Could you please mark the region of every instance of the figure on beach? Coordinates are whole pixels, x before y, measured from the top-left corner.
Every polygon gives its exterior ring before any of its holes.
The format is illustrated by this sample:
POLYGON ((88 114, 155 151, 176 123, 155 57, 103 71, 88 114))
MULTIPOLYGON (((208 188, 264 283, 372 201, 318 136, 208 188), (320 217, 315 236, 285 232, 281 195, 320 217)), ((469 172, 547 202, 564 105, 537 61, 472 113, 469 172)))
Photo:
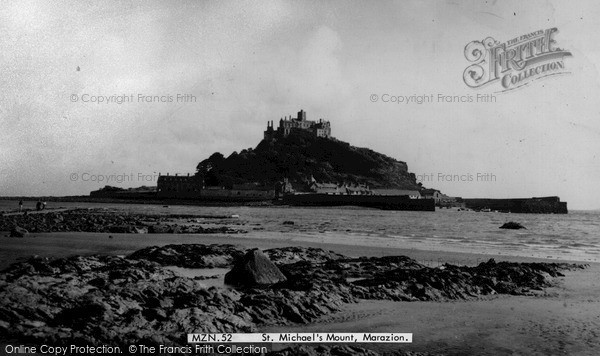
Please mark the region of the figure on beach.
POLYGON ((42 202, 38 200, 36 204, 36 210, 39 211, 42 209, 42 202))
POLYGON ((19 204, 19 212, 21 212, 23 208, 23 200, 20 200, 18 204, 19 204))

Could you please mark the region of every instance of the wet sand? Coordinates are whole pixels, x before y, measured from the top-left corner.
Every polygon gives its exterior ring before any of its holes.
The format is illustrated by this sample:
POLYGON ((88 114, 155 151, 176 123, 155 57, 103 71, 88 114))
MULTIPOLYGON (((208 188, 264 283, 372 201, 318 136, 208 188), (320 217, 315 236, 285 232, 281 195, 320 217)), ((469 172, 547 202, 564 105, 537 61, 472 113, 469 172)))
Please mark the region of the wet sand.
MULTIPOLYGON (((2 246, 0 250, 0 270, 21 259, 37 255, 45 257, 65 257, 75 255, 107 254, 116 255, 125 255, 149 246, 161 246, 169 244, 232 244, 252 248, 265 249, 290 246, 317 247, 343 254, 351 257, 405 255, 432 267, 447 263, 459 265, 474 265, 492 258, 498 261, 525 262, 555 262, 558 260, 499 254, 464 251, 462 252, 419 249, 410 247, 402 248, 391 246, 370 246, 351 244, 345 244, 343 240, 337 238, 332 242, 327 242, 323 239, 296 235, 288 233, 282 234, 267 232, 252 232, 245 234, 134 234, 67 232, 45 233, 32 233, 26 238, 6 238, 7 233, 3 231, 0 235, 2 246)), ((568 262, 578 261, 560 260, 568 262)))
MULTIPOLYGON (((521 296, 496 296, 476 301, 434 302, 404 302, 368 301, 347 305, 342 312, 327 316, 311 325, 277 326, 263 330, 273 332, 413 332, 413 344, 372 344, 363 346, 383 351, 398 349, 416 351, 426 351, 449 355, 597 355, 600 345, 600 264, 591 264, 590 268, 566 273, 566 277, 556 279, 557 285, 535 297, 521 296)), ((458 252, 430 251, 382 246, 376 247, 349 245, 298 239, 286 234, 271 238, 271 233, 253 232, 242 235, 109 234, 101 233, 55 233, 33 234, 24 238, 8 238, 1 234, 0 268, 32 255, 52 257, 99 254, 125 255, 142 248, 155 245, 194 243, 208 244, 217 243, 236 244, 250 248, 258 247, 263 249, 290 246, 320 247, 350 256, 373 256, 406 255, 431 266, 445 263, 473 265, 491 258, 519 262, 544 261, 538 258, 458 252)), ((551 263, 557 260, 544 260, 551 263)))
MULTIPOLYGON (((360 346, 381 351, 398 350, 428 352, 435 354, 456 355, 597 355, 600 348, 600 283, 597 277, 600 269, 597 264, 586 270, 566 273, 566 277, 558 280, 558 286, 548 289, 538 297, 501 295, 476 301, 431 302, 408 302, 368 301, 347 305, 343 311, 326 317, 308 326, 283 327, 286 332, 413 332, 413 344, 365 344, 360 346)), ((282 327, 269 327, 264 332, 280 332, 282 327)))

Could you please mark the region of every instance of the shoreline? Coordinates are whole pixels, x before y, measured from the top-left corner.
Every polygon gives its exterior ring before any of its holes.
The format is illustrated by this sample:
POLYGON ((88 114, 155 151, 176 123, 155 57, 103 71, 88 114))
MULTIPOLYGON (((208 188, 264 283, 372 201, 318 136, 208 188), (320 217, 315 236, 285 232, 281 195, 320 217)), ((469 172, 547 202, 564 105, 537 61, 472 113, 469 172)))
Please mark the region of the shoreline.
MULTIPOLYGON (((127 250, 131 252, 148 244, 164 244, 167 240, 191 242, 212 239, 212 234, 221 232, 207 230, 227 227, 245 234, 236 236, 227 231, 225 235, 217 235, 216 244, 239 236, 244 240, 265 240, 252 242, 254 247, 279 245, 272 240, 285 240, 291 245, 331 245, 335 248, 370 249, 376 255, 381 255, 381 250, 393 249, 405 255, 420 250, 437 256, 420 259, 438 263, 442 262, 462 263, 463 255, 478 255, 480 260, 492 258, 514 261, 534 259, 540 261, 563 261, 585 263, 600 263, 600 246, 592 231, 594 226, 590 222, 593 216, 577 215, 565 219, 551 214, 543 218, 537 214, 484 214, 471 212, 455 213, 443 211, 427 217, 417 212, 381 212, 376 210, 346 207, 342 209, 271 207, 223 207, 213 208, 176 205, 160 207, 140 204, 116 204, 82 203, 64 203, 40 212, 31 211, 33 229, 29 229, 26 222, 21 227, 29 230, 31 236, 44 236, 54 239, 56 234, 85 230, 80 235, 84 240, 88 234, 108 233, 106 226, 129 225, 129 231, 113 230, 115 236, 121 232, 140 232, 133 228, 148 225, 143 223, 144 216, 154 216, 149 220, 158 219, 167 224, 190 225, 185 221, 162 221, 184 216, 232 215, 239 219, 213 221, 209 219, 193 222, 194 228, 181 231, 164 231, 178 234, 159 237, 154 234, 148 234, 145 242, 140 242, 136 236, 127 236, 133 243, 127 250), (70 219, 68 228, 60 227, 57 222, 45 221, 37 216, 48 213, 61 215, 77 209, 89 210, 93 213, 111 212, 105 224, 95 220, 92 227, 78 228, 75 221, 77 217, 70 219), (497 229, 510 218, 519 221, 531 230, 510 231, 497 229), (304 217, 288 225, 284 224, 296 215, 304 217), (373 219, 361 224, 359 219, 373 219), (448 254, 456 257, 447 261, 448 254), (432 225, 428 225, 429 219, 434 219, 432 225), (200 232, 203 236, 193 235, 200 232), (572 221, 574 228, 569 228, 572 221)), ((19 213, 5 213, 5 221, 20 221, 19 213)), ((37 251, 45 252, 33 243, 23 242, 37 251)), ((57 239, 57 243, 67 243, 64 236, 57 239)), ((5 223, 0 230, 10 230, 10 225, 5 223)), ((101 241, 91 241, 103 247, 108 245, 101 241)), ((17 247, 20 257, 23 251, 17 247)), ((98 240, 105 238, 98 234, 98 240)), ((163 231, 145 231, 159 233, 163 231)))
POLYGON ((44 257, 57 258, 78 255, 127 255, 137 250, 151 246, 160 246, 172 244, 231 244, 251 248, 269 249, 270 248, 295 246, 304 247, 316 247, 353 257, 408 256, 430 267, 440 266, 444 263, 459 265, 475 265, 493 258, 497 261, 520 262, 555 262, 584 263, 600 266, 599 262, 561 259, 561 260, 536 257, 503 254, 483 253, 475 251, 455 251, 433 250, 392 246, 368 246, 344 243, 337 240, 333 242, 324 242, 313 239, 299 239, 289 234, 283 234, 278 238, 272 236, 266 237, 256 237, 251 233, 242 235, 234 234, 135 234, 67 232, 33 233, 24 238, 5 238, 6 232, 0 232, 3 245, 0 255, 0 270, 3 270, 13 263, 37 255, 44 257))

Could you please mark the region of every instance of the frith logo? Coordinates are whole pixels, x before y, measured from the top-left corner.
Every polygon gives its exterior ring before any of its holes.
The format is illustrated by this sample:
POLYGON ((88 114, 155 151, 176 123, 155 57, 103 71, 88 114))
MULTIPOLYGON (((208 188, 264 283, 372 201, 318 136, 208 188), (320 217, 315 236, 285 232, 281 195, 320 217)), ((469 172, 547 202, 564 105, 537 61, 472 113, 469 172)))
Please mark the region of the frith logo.
POLYGON ((489 37, 481 41, 471 41, 465 48, 464 53, 467 60, 473 64, 466 68, 463 74, 464 81, 469 87, 478 88, 488 84, 499 82, 503 88, 499 91, 507 91, 527 85, 533 81, 555 75, 569 73, 565 70, 564 57, 571 56, 571 53, 556 46, 553 35, 558 31, 555 27, 526 34, 508 41, 501 43, 489 37))

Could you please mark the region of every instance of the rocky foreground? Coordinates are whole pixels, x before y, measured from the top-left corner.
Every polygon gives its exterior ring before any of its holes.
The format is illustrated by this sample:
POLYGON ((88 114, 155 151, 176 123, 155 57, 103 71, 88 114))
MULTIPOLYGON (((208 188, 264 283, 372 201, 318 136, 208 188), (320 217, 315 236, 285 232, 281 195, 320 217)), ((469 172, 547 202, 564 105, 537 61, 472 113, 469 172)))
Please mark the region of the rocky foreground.
MULTIPOLYGON (((37 257, 13 265, 0 273, 0 339, 29 343, 126 345, 133 344, 186 345, 185 334, 192 332, 253 332, 265 325, 313 322, 320 317, 340 310, 344 305, 362 299, 404 301, 440 301, 474 299, 494 294, 535 295, 553 283, 553 277, 562 276, 562 271, 586 266, 561 263, 514 263, 489 261, 473 267, 446 265, 436 268, 427 267, 406 256, 371 258, 352 258, 320 249, 291 247, 267 250, 263 253, 231 245, 168 245, 142 249, 124 258, 112 256, 95 256, 49 259, 37 257), (230 280, 240 276, 248 282, 235 288, 207 288, 200 278, 180 277, 164 266, 195 268, 234 267, 231 271, 244 271, 242 275, 229 275, 230 280), (270 276, 278 281, 260 285, 260 280, 274 280, 260 275, 261 271, 253 266, 272 264, 282 274, 270 276)), ((290 349, 277 353, 281 355, 348 354, 377 355, 367 350, 355 353, 336 347, 324 347, 320 352, 311 347, 290 349)), ((273 271, 269 265, 264 271, 273 271)))
POLYGON ((176 234, 191 233, 196 234, 219 233, 235 234, 248 232, 236 227, 245 224, 234 217, 216 216, 201 217, 193 215, 163 215, 129 214, 114 210, 102 209, 73 209, 68 211, 57 212, 22 214, 0 215, 0 231, 10 231, 10 237, 24 237, 29 233, 64 232, 126 233, 136 233, 140 234, 149 233, 176 234))

